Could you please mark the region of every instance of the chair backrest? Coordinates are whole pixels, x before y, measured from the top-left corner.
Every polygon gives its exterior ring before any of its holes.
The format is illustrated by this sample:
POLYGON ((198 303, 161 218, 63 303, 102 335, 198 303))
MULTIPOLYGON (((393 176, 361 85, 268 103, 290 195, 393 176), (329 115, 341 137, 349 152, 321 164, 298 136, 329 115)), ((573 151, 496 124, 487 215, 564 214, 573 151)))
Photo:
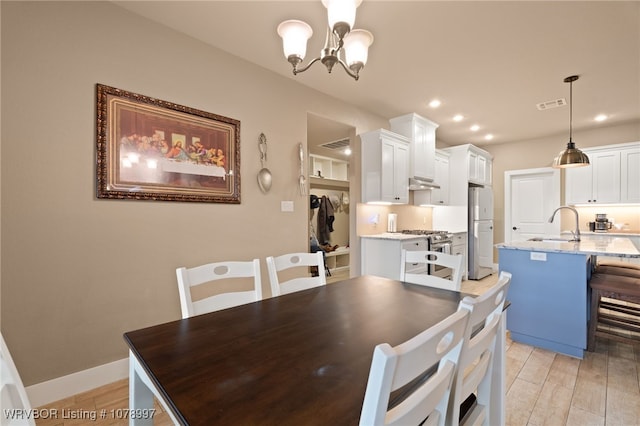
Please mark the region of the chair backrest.
POLYGON ((468 311, 460 310, 409 340, 395 347, 385 343, 375 347, 360 420, 360 426, 397 425, 419 425, 426 419, 425 424, 444 425, 450 395, 452 380, 456 370, 468 319, 468 311), (390 393, 423 376, 429 370, 437 366, 437 371, 412 389, 409 395, 392 408, 388 409, 390 393))
POLYGON ((26 425, 35 426, 35 422, 26 391, 5 342, 4 337, 0 334, 0 425, 26 425))
POLYGON ((323 252, 319 251, 314 253, 291 253, 275 257, 271 256, 267 257, 266 260, 269 276, 272 296, 276 296, 319 286, 326 285, 326 275, 323 256, 323 252), (294 278, 287 281, 280 282, 279 276, 279 272, 296 267, 312 267, 317 267, 318 276, 306 276, 294 278))
POLYGON ((262 292, 259 258, 251 261, 231 261, 211 263, 191 268, 180 267, 176 269, 182 315, 183 319, 193 316, 228 308, 261 300, 262 292), (191 288, 213 281, 235 278, 250 278, 254 280, 254 290, 229 292, 215 295, 196 301, 192 300, 191 288))
POLYGON ((512 274, 502 271, 497 283, 484 293, 475 298, 467 296, 459 303, 459 310, 470 310, 470 316, 465 333, 465 337, 460 358, 458 373, 455 378, 449 412, 456 425, 460 416, 460 406, 472 393, 476 393, 476 403, 464 419, 464 424, 483 424, 487 425, 490 418, 489 410, 490 406, 493 357, 496 349, 496 339, 507 293, 510 285, 512 274))
POLYGON ((420 251, 402 250, 401 259, 401 279, 406 282, 450 290, 459 291, 461 288, 463 261, 463 256, 431 251, 420 251), (407 271, 406 267, 407 263, 412 264, 420 263, 431 265, 441 265, 452 269, 452 279, 450 280, 434 275, 412 273, 407 271))

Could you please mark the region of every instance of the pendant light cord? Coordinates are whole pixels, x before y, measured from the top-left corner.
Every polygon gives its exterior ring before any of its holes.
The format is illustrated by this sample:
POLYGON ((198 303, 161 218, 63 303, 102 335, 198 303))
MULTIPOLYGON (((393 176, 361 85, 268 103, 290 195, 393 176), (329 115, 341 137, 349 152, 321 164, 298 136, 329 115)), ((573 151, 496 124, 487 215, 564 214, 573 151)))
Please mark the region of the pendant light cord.
POLYGON ((572 142, 572 109, 573 105, 572 98, 572 90, 573 80, 571 80, 570 83, 570 142, 572 142))

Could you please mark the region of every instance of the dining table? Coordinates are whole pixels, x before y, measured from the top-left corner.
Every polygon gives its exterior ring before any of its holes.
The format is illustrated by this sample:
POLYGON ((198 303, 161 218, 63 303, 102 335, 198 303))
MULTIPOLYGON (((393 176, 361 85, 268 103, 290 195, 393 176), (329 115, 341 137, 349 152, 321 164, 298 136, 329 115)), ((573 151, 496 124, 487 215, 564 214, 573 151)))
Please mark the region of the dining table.
MULTIPOLYGON (((160 399, 176 424, 191 425, 358 425, 375 346, 383 342, 396 346, 434 325, 456 311, 464 293, 433 288, 375 276, 365 275, 236 307, 157 325, 125 333, 124 337, 130 351, 129 404, 131 426, 153 424, 153 415, 142 415, 153 412, 154 396, 160 399)), ((504 425, 505 365, 505 316, 503 311, 493 361, 492 394, 489 425, 504 425)), ((402 395, 392 394, 391 406, 402 395)))

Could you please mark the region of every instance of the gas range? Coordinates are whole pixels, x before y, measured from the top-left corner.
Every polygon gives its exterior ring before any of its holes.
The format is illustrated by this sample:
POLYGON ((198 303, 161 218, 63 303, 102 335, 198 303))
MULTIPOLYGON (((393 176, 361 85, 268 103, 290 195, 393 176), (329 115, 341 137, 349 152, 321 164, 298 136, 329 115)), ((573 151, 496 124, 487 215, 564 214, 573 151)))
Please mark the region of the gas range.
POLYGON ((442 243, 443 242, 450 242, 452 239, 452 234, 445 231, 434 230, 417 229, 413 230, 405 230, 399 231, 403 234, 419 235, 423 235, 427 237, 432 243, 438 242, 442 243))

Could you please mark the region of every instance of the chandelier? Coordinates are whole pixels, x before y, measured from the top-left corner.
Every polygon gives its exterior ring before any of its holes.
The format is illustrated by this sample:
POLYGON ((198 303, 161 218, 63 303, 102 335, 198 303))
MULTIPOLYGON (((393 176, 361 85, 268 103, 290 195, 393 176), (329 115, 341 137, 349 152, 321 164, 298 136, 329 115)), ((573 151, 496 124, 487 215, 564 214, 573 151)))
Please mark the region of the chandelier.
POLYGON ((312 28, 305 22, 298 20, 288 20, 281 23, 277 29, 278 34, 283 40, 284 55, 293 67, 293 74, 296 75, 307 70, 315 63, 319 61, 325 65, 330 74, 335 64, 340 64, 347 73, 356 80, 358 80, 360 70, 365 66, 368 56, 368 49, 373 41, 373 36, 368 30, 352 29, 355 21, 356 9, 363 0, 322 0, 322 4, 327 8, 328 16, 328 28, 324 48, 320 51, 320 56, 312 60, 305 66, 300 66, 306 55, 307 41, 313 34, 312 28))
POLYGON ((565 78, 563 81, 570 84, 570 118, 569 137, 569 141, 565 150, 560 152, 554 159, 552 167, 557 168, 569 168, 587 166, 590 164, 588 156, 576 147, 572 139, 572 85, 574 81, 578 80, 579 76, 578 75, 574 75, 565 78))

